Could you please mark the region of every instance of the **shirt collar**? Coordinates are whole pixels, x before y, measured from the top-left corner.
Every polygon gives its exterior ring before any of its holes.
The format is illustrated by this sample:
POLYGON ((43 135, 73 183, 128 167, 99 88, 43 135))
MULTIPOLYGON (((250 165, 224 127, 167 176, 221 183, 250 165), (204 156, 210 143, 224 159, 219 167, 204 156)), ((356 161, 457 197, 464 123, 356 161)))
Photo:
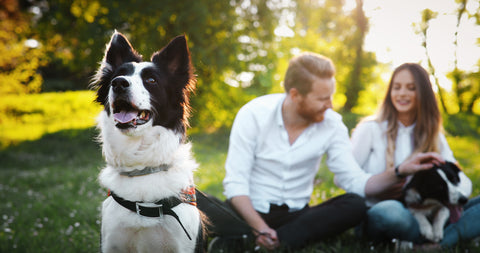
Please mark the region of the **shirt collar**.
POLYGON ((280 99, 278 104, 276 108, 275 114, 275 119, 278 126, 283 127, 284 125, 282 113, 282 107, 284 102, 286 98, 286 94, 284 94, 283 99, 280 99))
POLYGON ((406 133, 411 134, 416 125, 416 123, 411 124, 413 125, 407 126, 407 127, 403 125, 400 121, 398 121, 399 129, 398 127, 398 132, 401 133, 406 133))

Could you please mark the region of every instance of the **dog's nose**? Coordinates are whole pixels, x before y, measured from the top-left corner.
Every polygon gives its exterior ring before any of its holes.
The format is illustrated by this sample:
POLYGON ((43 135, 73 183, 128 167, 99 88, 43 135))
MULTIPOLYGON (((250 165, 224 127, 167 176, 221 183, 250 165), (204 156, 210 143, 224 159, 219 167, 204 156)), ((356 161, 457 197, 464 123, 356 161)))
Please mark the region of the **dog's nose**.
POLYGON ((129 82, 125 78, 119 77, 117 77, 112 80, 111 84, 114 92, 120 94, 125 92, 129 86, 129 82))
POLYGON ((463 205, 464 205, 468 202, 468 198, 463 196, 459 198, 458 203, 458 204, 463 205))

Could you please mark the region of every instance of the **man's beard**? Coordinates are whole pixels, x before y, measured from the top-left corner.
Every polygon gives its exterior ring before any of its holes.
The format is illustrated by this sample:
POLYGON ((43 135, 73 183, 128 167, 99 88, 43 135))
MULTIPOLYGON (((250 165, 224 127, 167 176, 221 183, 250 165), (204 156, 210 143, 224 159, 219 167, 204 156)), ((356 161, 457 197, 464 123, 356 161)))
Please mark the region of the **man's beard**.
POLYGON ((325 112, 325 110, 321 111, 315 110, 317 111, 310 110, 304 108, 308 108, 305 104, 304 100, 303 102, 302 100, 299 105, 299 109, 297 111, 298 114, 308 122, 311 123, 317 123, 323 121, 325 112))

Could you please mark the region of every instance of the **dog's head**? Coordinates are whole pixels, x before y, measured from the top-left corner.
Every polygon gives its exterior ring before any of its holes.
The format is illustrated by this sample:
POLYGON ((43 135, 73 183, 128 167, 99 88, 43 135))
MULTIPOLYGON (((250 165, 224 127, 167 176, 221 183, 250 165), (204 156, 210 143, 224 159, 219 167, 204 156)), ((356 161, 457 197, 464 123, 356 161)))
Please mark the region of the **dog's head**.
POLYGON ((436 166, 428 170, 421 171, 415 174, 408 183, 404 186, 405 200, 406 204, 409 205, 421 204, 425 199, 434 199, 444 204, 461 205, 465 204, 468 200, 468 195, 461 190, 460 185, 462 178, 461 171, 454 163, 447 162, 439 166, 436 166))
POLYGON ((93 87, 97 89, 96 101, 103 105, 109 120, 114 121, 114 125, 124 134, 133 135, 148 127, 161 126, 172 130, 178 133, 184 134, 188 125, 189 107, 189 93, 194 90, 195 79, 185 36, 178 36, 162 49, 151 56, 151 60, 147 62, 142 61, 142 56, 136 52, 125 36, 115 31, 107 47, 102 63, 92 83, 93 87))

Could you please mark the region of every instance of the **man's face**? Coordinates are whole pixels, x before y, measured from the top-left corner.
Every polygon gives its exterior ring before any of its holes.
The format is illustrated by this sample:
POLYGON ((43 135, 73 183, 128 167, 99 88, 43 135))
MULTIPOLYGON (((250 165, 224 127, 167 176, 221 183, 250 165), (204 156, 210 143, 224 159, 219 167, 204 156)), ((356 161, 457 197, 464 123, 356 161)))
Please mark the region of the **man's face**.
POLYGON ((297 113, 303 118, 307 121, 311 123, 320 122, 324 119, 324 114, 327 109, 332 108, 332 96, 335 90, 335 78, 318 78, 312 83, 312 87, 310 92, 305 95, 299 94, 297 113))

